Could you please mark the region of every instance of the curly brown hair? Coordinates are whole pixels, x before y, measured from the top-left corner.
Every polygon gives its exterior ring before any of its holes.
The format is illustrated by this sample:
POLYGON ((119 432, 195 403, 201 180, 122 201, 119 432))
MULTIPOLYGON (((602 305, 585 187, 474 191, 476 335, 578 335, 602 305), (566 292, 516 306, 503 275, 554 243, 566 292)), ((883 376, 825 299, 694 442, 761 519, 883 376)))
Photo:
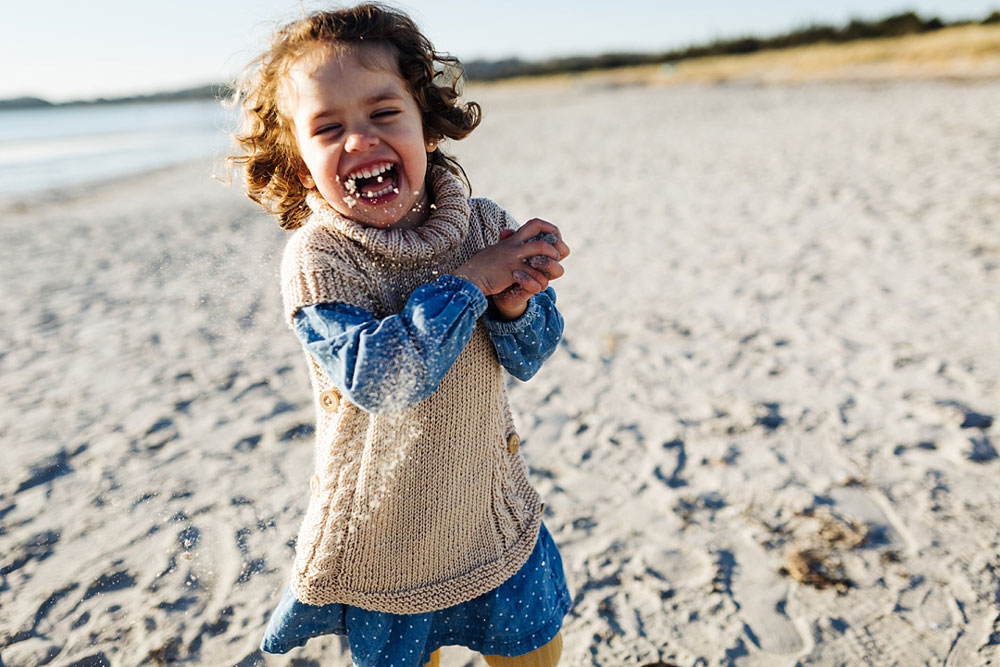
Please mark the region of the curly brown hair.
MULTIPOLYGON (((290 120, 281 108, 283 80, 290 68, 319 44, 331 44, 348 48, 371 45, 385 46, 394 55, 400 74, 421 111, 424 136, 426 140, 463 139, 481 122, 481 108, 476 102, 460 103, 458 86, 463 70, 458 58, 437 51, 409 17, 398 10, 376 3, 366 3, 348 9, 316 12, 280 28, 272 36, 270 48, 248 66, 234 88, 234 100, 241 110, 240 129, 233 135, 239 150, 227 158, 228 166, 242 169, 247 196, 278 217, 281 228, 297 229, 310 213, 306 201, 307 190, 299 180, 300 159, 290 120)), ((437 147, 429 156, 429 164, 443 166, 461 178, 468 188, 468 178, 454 159, 437 147)))

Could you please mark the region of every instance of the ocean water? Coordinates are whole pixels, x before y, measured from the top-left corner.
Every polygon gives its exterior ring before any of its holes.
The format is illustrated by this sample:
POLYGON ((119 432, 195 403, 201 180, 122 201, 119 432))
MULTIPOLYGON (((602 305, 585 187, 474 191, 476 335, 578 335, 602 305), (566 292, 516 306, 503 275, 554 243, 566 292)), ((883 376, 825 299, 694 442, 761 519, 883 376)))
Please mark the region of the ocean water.
POLYGON ((84 185, 200 158, 225 155, 229 141, 227 133, 233 125, 234 113, 215 101, 196 101, 53 107, 36 109, 0 111, 0 196, 34 193, 53 188, 84 185))

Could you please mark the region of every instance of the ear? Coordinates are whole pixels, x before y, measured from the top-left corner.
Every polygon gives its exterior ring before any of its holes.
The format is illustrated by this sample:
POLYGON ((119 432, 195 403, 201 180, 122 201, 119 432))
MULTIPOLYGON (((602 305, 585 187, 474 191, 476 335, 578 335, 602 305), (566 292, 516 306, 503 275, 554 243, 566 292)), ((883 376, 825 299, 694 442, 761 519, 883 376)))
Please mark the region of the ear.
POLYGON ((427 139, 425 143, 426 152, 431 153, 438 147, 439 140, 435 139, 427 139))
POLYGON ((315 186, 315 182, 304 163, 300 163, 298 170, 298 177, 301 184, 307 189, 313 189, 315 186))

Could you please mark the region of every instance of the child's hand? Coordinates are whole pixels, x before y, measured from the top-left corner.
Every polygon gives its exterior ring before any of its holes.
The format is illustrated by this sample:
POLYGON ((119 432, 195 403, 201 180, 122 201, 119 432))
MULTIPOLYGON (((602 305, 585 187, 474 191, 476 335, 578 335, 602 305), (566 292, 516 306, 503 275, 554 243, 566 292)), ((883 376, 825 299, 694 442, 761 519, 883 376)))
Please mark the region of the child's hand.
POLYGON ((500 235, 500 242, 513 238, 528 250, 540 241, 549 244, 559 255, 555 258, 549 253, 532 255, 522 261, 529 268, 542 274, 543 279, 539 280, 530 273, 520 268, 513 273, 514 282, 504 290, 491 296, 493 311, 503 319, 514 320, 524 314, 530 297, 546 288, 549 282, 562 276, 564 271, 559 261, 567 256, 570 251, 568 247, 562 240, 558 228, 545 221, 533 219, 516 231, 510 230, 503 230, 500 235), (541 229, 528 238, 523 238, 536 229, 541 229), (528 225, 536 223, 542 223, 542 227, 528 225), (526 274, 532 277, 528 280, 526 274))
POLYGON ((452 273, 457 276, 473 282, 486 296, 498 295, 516 284, 521 290, 501 300, 503 306, 502 313, 509 317, 513 311, 510 307, 519 302, 525 304, 530 296, 544 290, 550 280, 560 277, 564 272, 558 261, 569 254, 569 248, 562 241, 557 227, 543 220, 533 218, 515 232, 504 230, 498 243, 482 250, 452 273), (554 234, 558 240, 554 244, 531 238, 541 234, 554 234))

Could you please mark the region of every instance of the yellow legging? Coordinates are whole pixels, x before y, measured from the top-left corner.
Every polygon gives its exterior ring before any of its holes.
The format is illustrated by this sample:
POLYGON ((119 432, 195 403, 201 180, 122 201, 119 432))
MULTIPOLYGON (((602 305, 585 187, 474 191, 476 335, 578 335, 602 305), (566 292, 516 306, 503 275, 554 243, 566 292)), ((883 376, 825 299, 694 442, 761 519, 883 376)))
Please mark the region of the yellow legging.
MULTIPOLYGON (((556 667, 562 652, 562 640, 560 632, 546 645, 527 654, 514 657, 506 657, 495 655, 483 655, 488 667, 556 667)), ((432 653, 431 658, 425 667, 440 667, 440 649, 432 653)))

